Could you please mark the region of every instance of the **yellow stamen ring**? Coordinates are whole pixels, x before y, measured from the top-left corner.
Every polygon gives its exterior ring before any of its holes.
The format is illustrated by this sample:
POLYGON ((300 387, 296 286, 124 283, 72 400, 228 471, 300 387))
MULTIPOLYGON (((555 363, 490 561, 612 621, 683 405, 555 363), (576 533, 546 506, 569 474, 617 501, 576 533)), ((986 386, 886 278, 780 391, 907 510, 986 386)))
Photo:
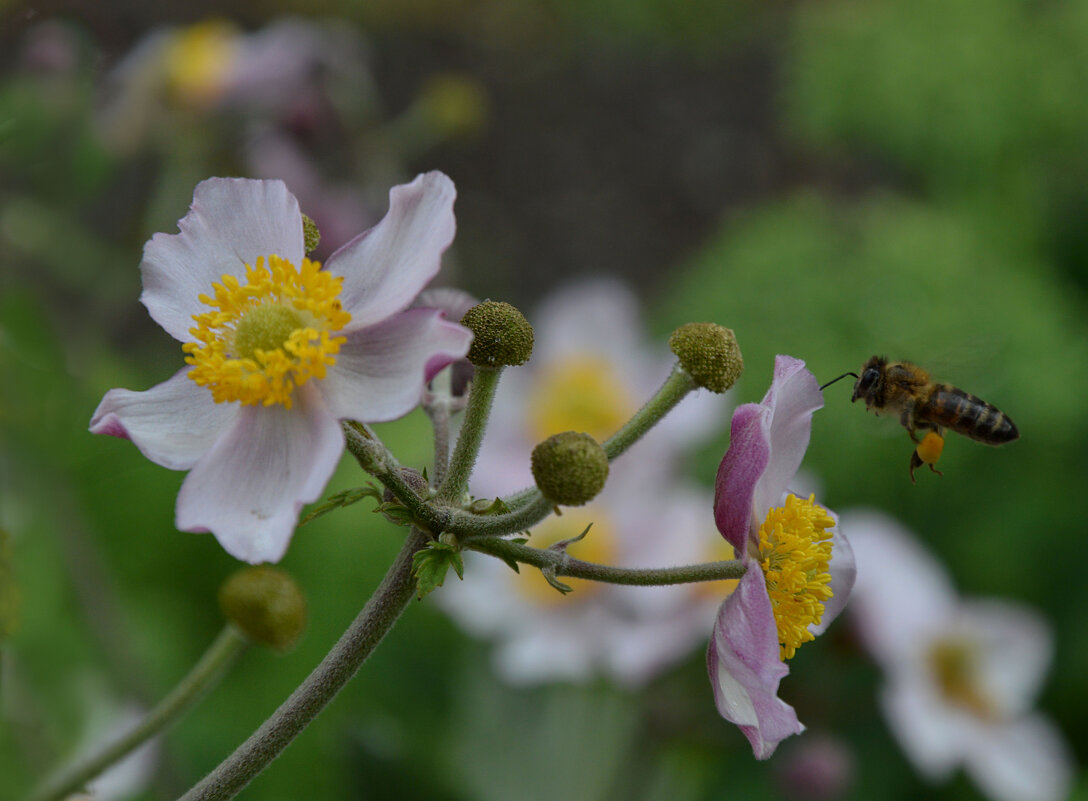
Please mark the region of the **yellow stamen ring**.
POLYGON ((761 563, 774 612, 780 645, 780 655, 783 660, 791 658, 802 643, 815 639, 808 627, 820 622, 826 601, 832 597, 829 567, 831 556, 833 519, 824 508, 816 504, 813 496, 803 500, 791 494, 787 497, 785 506, 771 509, 759 530, 761 563))
POLYGON ((199 300, 213 310, 192 316, 197 325, 189 331, 198 341, 183 345, 187 363, 193 366, 188 377, 211 391, 216 403, 237 401, 245 405, 271 405, 279 403, 291 409, 293 390, 312 378, 323 379, 346 337, 331 336, 349 324, 351 315, 342 309, 339 299, 343 279, 322 270, 320 264, 304 258, 300 269, 275 254, 267 258, 258 258, 255 266, 246 265, 246 284, 231 274, 223 275, 220 283, 213 283, 214 297, 199 295, 199 300))

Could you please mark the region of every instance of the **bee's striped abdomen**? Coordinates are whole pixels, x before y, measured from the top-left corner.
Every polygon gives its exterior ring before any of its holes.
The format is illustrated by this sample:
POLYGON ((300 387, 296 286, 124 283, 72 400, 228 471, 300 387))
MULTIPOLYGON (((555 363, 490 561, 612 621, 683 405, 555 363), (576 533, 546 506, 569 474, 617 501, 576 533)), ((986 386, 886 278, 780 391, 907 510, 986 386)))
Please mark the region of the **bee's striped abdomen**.
POLYGON ((1020 434, 1010 418, 994 406, 971 394, 951 385, 941 383, 918 412, 919 417, 983 443, 997 445, 1017 439, 1020 434))

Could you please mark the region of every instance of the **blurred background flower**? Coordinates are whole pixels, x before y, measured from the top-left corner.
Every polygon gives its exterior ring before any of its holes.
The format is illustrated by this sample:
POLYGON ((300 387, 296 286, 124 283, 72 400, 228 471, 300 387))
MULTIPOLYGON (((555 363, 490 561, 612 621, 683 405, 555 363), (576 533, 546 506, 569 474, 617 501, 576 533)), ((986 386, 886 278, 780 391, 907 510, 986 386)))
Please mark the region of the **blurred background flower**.
POLYGON ((960 600, 944 570, 901 526, 885 515, 861 510, 843 514, 841 524, 853 540, 860 573, 851 610, 862 641, 886 677, 879 699, 889 725, 905 753, 923 776, 933 782, 945 782, 961 764, 983 791, 995 801, 1058 801, 1069 796, 1072 767, 1067 745, 1051 721, 1031 710, 1052 662, 1054 648, 1052 632, 1042 616, 1027 607, 999 599, 960 600))
MULTIPOLYGON (((760 400, 776 353, 799 355, 823 382, 879 353, 913 360, 1009 413, 1023 439, 998 450, 950 437, 937 476, 904 477, 905 434, 850 405, 848 383, 828 388, 803 469, 818 477, 829 508, 878 507, 917 533, 968 596, 1001 596, 1040 610, 1055 631, 1053 668, 1036 704, 1071 744, 1075 794, 1084 795, 1088 731, 1088 614, 1076 578, 1055 580, 1055 566, 1081 565, 1088 540, 1074 505, 1088 479, 1088 328, 1088 105, 1088 0, 913 0, 796 2, 627 0, 417 0, 148 3, 0 2, 0 526, 11 534, 20 626, 0 646, 4 665, 17 655, 26 683, 0 687, 0 777, 13 794, 79 739, 87 708, 63 688, 74 673, 97 672, 112 695, 152 705, 191 664, 220 626, 214 591, 235 564, 209 540, 176 532, 172 512, 180 478, 85 433, 86 418, 109 386, 151 386, 177 351, 136 303, 141 243, 183 216, 197 182, 214 174, 285 178, 324 232, 319 258, 374 221, 389 187, 427 169, 442 169, 458 184, 458 242, 442 273, 465 290, 536 312, 540 299, 572 278, 610 273, 634 290, 657 342, 686 321, 712 321, 734 328, 749 366, 732 403, 760 400), (205 75, 232 63, 234 92, 218 89, 196 104, 153 86, 121 107, 124 67, 155 38, 206 32, 205 75)), ((414 607, 336 703, 246 793, 246 797, 489 799, 561 794, 570 799, 780 798, 778 758, 755 766, 747 742, 712 709, 700 645, 649 681, 619 689, 603 674, 586 684, 504 688, 490 670, 494 644, 469 638, 430 600, 414 607)), ((352 618, 397 549, 399 531, 360 505, 302 527, 286 560, 311 599, 314 624, 291 655, 248 655, 210 698, 162 741, 160 777, 136 798, 174 798, 248 735, 306 674, 352 618)), ((884 679, 846 633, 834 628, 792 660, 790 701, 812 729, 832 733, 854 757, 846 796, 874 801, 984 798, 962 771, 937 787, 919 777, 870 703, 884 679)), ((709 487, 727 440, 723 430, 703 429, 682 452, 683 478, 709 487)), ((405 465, 426 467, 431 435, 419 412, 380 430, 405 465)), ((327 492, 360 485, 358 470, 343 464, 327 492)), ((630 389, 633 405, 665 375, 630 389)))
MULTIPOLYGON (((465 582, 452 582, 435 597, 469 632, 497 640, 495 666, 500 676, 515 684, 568 679, 583 682, 605 675, 625 685, 640 685, 705 643, 723 593, 712 585, 639 588, 569 581, 575 592, 563 597, 532 567, 516 573, 496 559, 467 554, 465 582)), ((505 370, 471 487, 477 497, 504 496, 533 484, 529 455, 535 444, 563 431, 586 432, 602 443, 663 383, 676 359, 661 345, 649 345, 634 293, 618 280, 597 279, 564 287, 549 295, 531 317, 536 347, 526 368, 505 370)), ((542 548, 577 536, 591 524, 585 538, 568 546, 568 554, 585 560, 629 567, 660 567, 733 557, 712 528, 712 494, 686 478, 682 459, 696 438, 723 427, 726 407, 721 397, 701 390, 684 401, 663 423, 612 465, 604 492, 584 507, 571 507, 533 528, 527 544, 542 548)))

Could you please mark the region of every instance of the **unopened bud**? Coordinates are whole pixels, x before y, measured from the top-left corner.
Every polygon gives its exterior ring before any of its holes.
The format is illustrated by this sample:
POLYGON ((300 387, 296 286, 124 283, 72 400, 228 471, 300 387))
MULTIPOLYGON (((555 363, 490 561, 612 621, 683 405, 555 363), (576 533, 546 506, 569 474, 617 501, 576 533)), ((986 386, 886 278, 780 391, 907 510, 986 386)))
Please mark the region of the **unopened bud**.
POLYGON ((286 652, 295 644, 305 628, 307 617, 306 601, 299 586, 285 570, 268 565, 242 568, 230 576, 219 589, 219 602, 222 614, 251 640, 286 652))
POLYGON ((743 371, 743 359, 733 331, 713 323, 689 323, 676 329, 670 337, 669 346, 679 360, 682 367, 698 385, 716 393, 723 393, 734 384, 743 371))
POLYGON ((312 253, 319 245, 321 236, 318 228, 314 220, 306 215, 302 215, 304 239, 304 253, 312 253))
POLYGON ((461 324, 473 331, 474 339, 467 355, 468 360, 478 368, 498 368, 523 364, 531 357, 534 340, 533 329, 522 313, 509 303, 487 300, 471 308, 461 320, 461 324))
POLYGON ((574 506, 584 505, 598 495, 605 485, 609 469, 608 457, 602 447, 589 434, 570 431, 551 436, 537 445, 532 452, 531 465, 533 476, 538 488, 547 499, 559 505, 574 506))

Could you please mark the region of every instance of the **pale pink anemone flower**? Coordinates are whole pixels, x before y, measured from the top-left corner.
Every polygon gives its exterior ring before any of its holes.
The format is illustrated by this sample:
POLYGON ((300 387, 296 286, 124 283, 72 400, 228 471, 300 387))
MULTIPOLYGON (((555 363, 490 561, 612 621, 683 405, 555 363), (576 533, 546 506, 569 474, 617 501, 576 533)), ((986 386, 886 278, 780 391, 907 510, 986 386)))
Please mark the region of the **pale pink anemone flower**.
POLYGON ((850 613, 862 641, 886 676, 879 703, 895 738, 922 776, 932 782, 946 781, 961 764, 985 794, 996 801, 1060 801, 1069 797, 1074 765, 1068 746, 1053 722, 1031 709, 1053 658, 1054 636, 1045 618, 1025 606, 998 599, 960 599, 944 567, 899 523, 875 511, 845 512, 841 525, 850 532, 861 571, 850 613))
MULTIPOLYGON (((499 677, 513 686, 562 681, 585 683, 603 676, 631 689, 643 686, 705 644, 707 628, 712 625, 720 599, 709 585, 625 586, 562 578, 574 591, 564 596, 548 585, 539 570, 523 567, 517 574, 503 561, 475 553, 465 554, 465 581, 450 581, 433 597, 468 634, 493 641, 492 664, 499 677)), ((711 493, 674 478, 663 477, 657 468, 656 451, 648 451, 647 458, 611 475, 602 493, 587 507, 564 508, 562 516, 552 516, 532 528, 528 545, 546 549, 559 540, 577 536, 588 525, 593 524, 584 539, 571 545, 568 552, 572 557, 629 568, 661 567, 723 558, 709 551, 720 543, 705 514, 711 493)))
POLYGON ((769 758, 781 740, 805 730, 792 707, 777 697, 779 682, 790 671, 784 662, 799 645, 822 632, 845 605, 855 578, 853 553, 829 512, 812 501, 786 495, 809 443, 812 414, 824 405, 817 381, 801 360, 778 355, 771 387, 761 403, 739 406, 732 419, 730 445, 720 465, 715 485, 715 520, 719 531, 749 568, 720 608, 708 651, 708 670, 717 707, 721 715, 738 726, 748 739, 758 760, 769 758))
POLYGON ((340 419, 379 423, 403 416, 419 403, 426 380, 466 353, 472 334, 434 309, 407 307, 436 273, 455 232, 453 182, 440 172, 430 172, 391 190, 389 212, 375 227, 351 240, 332 255, 323 269, 305 258, 303 224, 297 201, 281 181, 212 178, 197 185, 189 213, 179 222, 179 235, 156 234, 145 246, 141 267, 144 288, 141 299, 154 320, 183 345, 190 366, 148 391, 109 390, 92 417, 90 431, 131 439, 145 456, 166 468, 190 471, 179 492, 175 523, 180 530, 213 533, 229 554, 252 563, 278 561, 285 552, 302 505, 318 499, 345 448, 340 419))

